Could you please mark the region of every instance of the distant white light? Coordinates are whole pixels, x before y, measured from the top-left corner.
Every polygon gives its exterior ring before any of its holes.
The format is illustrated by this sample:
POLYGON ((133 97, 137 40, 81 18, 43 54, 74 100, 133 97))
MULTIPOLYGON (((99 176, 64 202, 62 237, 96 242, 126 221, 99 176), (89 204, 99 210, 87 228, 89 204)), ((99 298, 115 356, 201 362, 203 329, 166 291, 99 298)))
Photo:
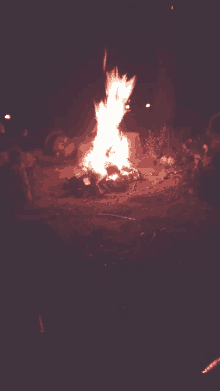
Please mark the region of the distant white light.
POLYGON ((127 104, 125 107, 126 109, 130 109, 130 105, 127 104))
POLYGON ((4 118, 7 119, 11 119, 11 116, 8 114, 6 114, 4 118))
POLYGON ((150 107, 150 104, 148 103, 147 102, 146 107, 150 107))

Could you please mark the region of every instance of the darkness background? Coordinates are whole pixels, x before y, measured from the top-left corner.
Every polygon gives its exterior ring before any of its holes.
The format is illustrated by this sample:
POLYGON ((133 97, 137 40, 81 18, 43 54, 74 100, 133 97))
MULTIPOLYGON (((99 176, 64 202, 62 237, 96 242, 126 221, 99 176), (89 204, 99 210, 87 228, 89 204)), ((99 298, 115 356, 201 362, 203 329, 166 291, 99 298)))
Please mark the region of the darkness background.
MULTIPOLYGON (((62 243, 53 230, 39 224, 9 224, 7 243, 11 268, 7 275, 12 287, 12 312, 15 317, 12 323, 19 336, 18 353, 14 355, 12 332, 6 348, 11 377, 13 358, 16 370, 21 376, 20 366, 25 372, 25 378, 39 379, 39 362, 52 380, 58 354, 60 365, 67 367, 61 383, 70 376, 75 377, 78 371, 81 383, 84 378, 91 380, 91 371, 103 373, 108 382, 111 377, 105 371, 113 357, 119 371, 124 363, 123 382, 127 377, 126 368, 135 375, 135 389, 143 389, 136 383, 147 379, 152 372, 153 385, 157 379, 162 379, 164 386, 166 371, 179 378, 181 383, 185 373, 195 373, 195 363, 200 365, 198 372, 219 355, 219 295, 218 270, 215 259, 219 259, 216 249, 219 236, 219 224, 207 223, 207 216, 204 210, 204 218, 197 228, 199 238, 193 239, 194 247, 190 251, 192 229, 182 226, 177 212, 174 221, 183 241, 175 232, 175 225, 172 221, 166 225, 174 226, 174 233, 161 229, 152 244, 155 250, 161 249, 158 263, 162 265, 169 260, 171 270, 177 270, 178 280, 170 272, 170 279, 148 255, 148 271, 122 268, 109 273, 105 267, 101 279, 93 266, 77 270, 76 249, 79 249, 79 261, 83 247, 87 246, 73 231, 74 243, 73 249, 62 243), (35 317, 33 323, 37 327, 37 314, 42 313, 47 340, 36 340, 36 345, 28 344, 26 350, 21 335, 31 330, 29 315, 31 311, 35 317), (179 271, 179 259, 189 267, 204 254, 205 261, 213 264, 213 271, 204 270, 197 274, 188 272, 184 278, 179 271), (73 264, 72 269, 64 278, 61 272, 57 283, 51 272, 52 265, 60 260, 73 264), (80 373, 79 355, 85 356, 86 346, 90 341, 91 346, 87 364, 80 373), (92 307, 94 326, 88 327, 88 313, 92 307), (125 334, 127 312, 133 322, 125 334), (100 308, 108 315, 102 325, 100 321, 100 308), (105 352, 110 348, 112 352, 107 362, 105 352), (36 363, 36 375, 31 372, 32 363, 36 363), (106 282, 112 273, 112 288, 106 282), (27 365, 23 365, 22 354, 26 356, 27 365), (130 335, 135 336, 129 345, 130 335), (146 349, 149 355, 143 359, 146 349), (52 333, 55 337, 48 343, 52 333), (132 355, 132 363, 127 362, 132 355), (17 263, 18 253, 21 261, 17 263)), ((10 132, 19 133, 24 126, 34 133, 38 133, 40 128, 46 131, 53 126, 55 117, 68 117, 70 108, 77 124, 85 111, 93 107, 91 97, 96 88, 97 97, 103 93, 103 65, 104 45, 108 51, 108 67, 118 64, 120 72, 127 72, 129 76, 136 75, 140 83, 146 81, 148 67, 156 67, 156 49, 161 48, 171 48, 176 55, 177 93, 177 106, 201 112, 205 119, 219 110, 219 69, 220 65, 218 9, 209 2, 194 3, 181 0, 173 2, 174 10, 170 10, 171 2, 150 0, 143 2, 54 2, 12 2, 0 7, 0 112, 9 111, 15 120, 10 132)), ((100 240, 96 232, 88 241, 98 248, 100 240)), ((59 224, 63 228, 67 222, 61 220, 59 224)))
POLYGON ((119 2, 73 2, 12 2, 0 7, 0 103, 1 117, 6 110, 11 112, 15 121, 12 132, 20 132, 20 128, 26 127, 33 133, 39 132, 40 127, 45 131, 54 126, 54 118, 68 117, 68 110, 73 111, 76 125, 82 113, 81 109, 75 110, 78 106, 79 100, 84 100, 89 109, 93 105, 89 92, 89 84, 103 90, 103 74, 102 70, 104 47, 108 49, 108 67, 118 64, 120 72, 124 72, 131 76, 136 74, 139 83, 146 81, 147 75, 147 67, 156 67, 156 49, 161 48, 171 48, 176 55, 177 97, 177 107, 187 107, 194 111, 200 111, 204 120, 219 110, 220 104, 219 90, 220 84, 219 22, 216 3, 207 2, 167 1, 152 1, 142 2, 123 1, 119 2), (171 4, 174 8, 171 12, 171 4))

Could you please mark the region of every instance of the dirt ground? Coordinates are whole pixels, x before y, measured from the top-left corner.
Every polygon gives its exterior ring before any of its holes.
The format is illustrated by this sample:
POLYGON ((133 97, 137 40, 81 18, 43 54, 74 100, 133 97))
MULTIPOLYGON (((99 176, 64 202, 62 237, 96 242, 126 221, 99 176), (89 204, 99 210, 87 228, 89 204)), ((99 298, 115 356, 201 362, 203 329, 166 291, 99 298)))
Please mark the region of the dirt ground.
MULTIPOLYGON (((15 345, 13 335, 17 336, 17 355, 13 353, 16 369, 22 353, 27 363, 28 373, 32 373, 32 362, 50 372, 54 380, 54 367, 64 370, 64 378, 81 384, 86 372, 90 379, 118 379, 129 388, 133 374, 133 388, 145 385, 155 385, 155 378, 167 385, 176 378, 176 384, 194 384, 199 387, 205 385, 201 370, 218 357, 220 349, 218 308, 219 304, 219 255, 220 211, 197 199, 193 192, 183 179, 183 175, 172 168, 142 169, 143 180, 131 184, 127 192, 106 194, 101 198, 93 197, 76 199, 72 196, 60 198, 63 194, 62 185, 72 173, 73 164, 57 165, 49 160, 34 167, 32 179, 33 201, 17 213, 8 227, 6 238, 8 264, 10 269, 7 276, 12 288, 10 295, 6 292, 6 298, 10 304, 13 333, 9 335, 9 346, 15 345), (39 313, 43 319, 44 334, 39 333, 39 313)), ((181 389, 176 385, 173 389, 181 389)))
MULTIPOLYGON (((201 255, 200 243, 202 236, 211 239, 211 232, 217 227, 219 219, 219 211, 197 199, 190 188, 183 183, 181 175, 176 172, 171 168, 165 168, 158 173, 154 170, 142 170, 144 180, 131 184, 127 192, 106 194, 103 198, 92 197, 77 199, 73 197, 59 198, 63 193, 61 185, 66 178, 60 179, 60 173, 67 167, 51 168, 41 168, 37 167, 38 182, 35 183, 35 198, 33 203, 26 206, 19 220, 28 221, 43 220, 62 240, 65 245, 76 245, 76 235, 84 243, 81 255, 82 259, 99 258, 104 254, 103 263, 107 253, 112 262, 117 258, 120 262, 123 258, 128 259, 151 257, 156 258, 165 251, 166 257, 176 248, 176 243, 182 242, 183 247, 187 244, 189 250, 184 249, 181 259, 188 256, 187 251, 191 254, 190 247, 197 247, 197 261, 201 255), (113 241, 115 245, 111 249, 113 241)), ((211 243, 202 255, 203 260, 211 252, 215 253, 216 248, 209 249, 211 243)))
POLYGON ((52 368, 59 363, 59 368, 65 368, 66 379, 72 379, 74 370, 74 382, 84 377, 85 369, 91 378, 111 376, 128 384, 132 372, 135 378, 133 383, 148 384, 155 384, 155 378, 168 384, 175 379, 176 384, 193 381, 197 385, 205 385, 201 371, 219 355, 219 321, 217 311, 219 299, 219 212, 199 201, 184 188, 160 188, 143 195, 139 186, 129 194, 111 194, 100 200, 92 199, 57 199, 53 197, 38 200, 35 205, 29 205, 18 217, 11 235, 11 259, 14 266, 11 278, 15 292, 12 296, 13 320, 20 341, 29 341, 18 350, 36 360, 47 368, 52 368), (45 335, 30 339, 28 335, 38 332, 38 319, 36 314, 42 314, 45 335), (16 253, 21 261, 16 262, 16 253))

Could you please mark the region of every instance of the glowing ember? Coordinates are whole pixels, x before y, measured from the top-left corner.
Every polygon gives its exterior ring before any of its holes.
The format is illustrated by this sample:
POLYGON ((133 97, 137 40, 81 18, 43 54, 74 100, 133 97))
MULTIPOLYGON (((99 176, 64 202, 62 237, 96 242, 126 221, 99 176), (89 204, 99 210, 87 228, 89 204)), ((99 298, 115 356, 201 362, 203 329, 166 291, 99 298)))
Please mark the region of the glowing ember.
POLYGON ((44 329, 43 324, 42 317, 43 316, 39 315, 39 324, 40 328, 39 333, 44 333, 44 329))
POLYGON ((202 373, 206 373, 208 372, 217 366, 220 362, 220 358, 219 358, 215 360, 208 366, 202 371, 202 373))
MULTIPOLYGON (((97 134, 93 143, 93 146, 90 150, 84 157, 81 165, 99 174, 100 178, 109 177, 113 180, 117 179, 118 174, 108 175, 107 168, 114 165, 119 172, 124 175, 128 175, 128 169, 131 169, 129 160, 129 146, 127 137, 120 132, 119 125, 126 111, 126 105, 135 85, 136 78, 135 76, 129 80, 127 80, 127 75, 120 77, 116 66, 111 72, 106 72, 106 83, 105 87, 106 95, 106 99, 98 104, 95 102, 95 108, 97 123, 97 134)), ((105 52, 104 63, 104 69, 105 71, 106 59, 106 54, 105 52)))
POLYGON ((91 183, 92 182, 88 179, 90 178, 83 178, 83 181, 85 185, 90 185, 91 183))
POLYGON ((8 114, 6 114, 4 118, 7 119, 11 119, 11 116, 8 114))

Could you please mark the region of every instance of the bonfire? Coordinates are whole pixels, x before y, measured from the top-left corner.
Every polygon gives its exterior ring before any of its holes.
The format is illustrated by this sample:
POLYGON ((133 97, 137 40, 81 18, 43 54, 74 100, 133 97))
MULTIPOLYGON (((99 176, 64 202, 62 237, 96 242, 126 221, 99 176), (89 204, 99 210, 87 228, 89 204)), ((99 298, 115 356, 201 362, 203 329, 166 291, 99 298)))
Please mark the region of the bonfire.
MULTIPOLYGON (((189 150, 187 146, 185 152, 184 145, 177 141, 176 137, 165 124, 159 131, 154 131, 154 136, 150 130, 148 139, 146 141, 146 153, 142 155, 136 168, 131 160, 131 144, 126 135, 121 131, 120 126, 121 122, 129 107, 129 101, 135 85, 136 79, 136 75, 129 79, 126 74, 120 75, 117 66, 109 72, 106 71, 106 64, 107 54, 105 51, 103 66, 104 74, 106 78, 105 85, 105 98, 100 102, 94 102, 95 109, 96 125, 93 131, 93 136, 87 143, 83 142, 83 148, 80 149, 81 152, 80 159, 78 155, 78 164, 68 165, 63 168, 56 168, 59 173, 60 178, 67 178, 68 182, 63 184, 63 189, 68 191, 61 197, 72 196, 79 198, 87 196, 98 196, 104 193, 114 193, 129 192, 138 187, 138 194, 147 194, 152 189, 156 191, 155 186, 168 180, 167 187, 176 186, 187 175, 188 182, 188 171, 192 171, 192 176, 194 179, 194 170, 196 174, 198 164, 201 158, 196 149, 189 150), (188 164, 187 157, 189 153, 192 161, 188 164), (193 167, 188 167, 190 163, 193 167), (138 184, 137 181, 142 182, 138 184)), ((71 149, 75 149, 75 143, 72 143, 71 149)))
POLYGON ((135 85, 136 80, 135 76, 128 80, 126 75, 120 76, 116 66, 111 72, 105 72, 107 54, 105 52, 103 69, 106 76, 105 90, 106 96, 104 100, 99 103, 95 102, 95 111, 97 123, 97 133, 93 141, 92 145, 83 158, 80 164, 82 170, 84 179, 83 180, 85 185, 91 185, 91 175, 96 176, 96 183, 102 193, 104 189, 110 190, 109 186, 126 183, 138 178, 139 174, 132 164, 129 158, 129 143, 126 135, 120 131, 119 126, 127 110, 126 105, 131 95, 135 85))

